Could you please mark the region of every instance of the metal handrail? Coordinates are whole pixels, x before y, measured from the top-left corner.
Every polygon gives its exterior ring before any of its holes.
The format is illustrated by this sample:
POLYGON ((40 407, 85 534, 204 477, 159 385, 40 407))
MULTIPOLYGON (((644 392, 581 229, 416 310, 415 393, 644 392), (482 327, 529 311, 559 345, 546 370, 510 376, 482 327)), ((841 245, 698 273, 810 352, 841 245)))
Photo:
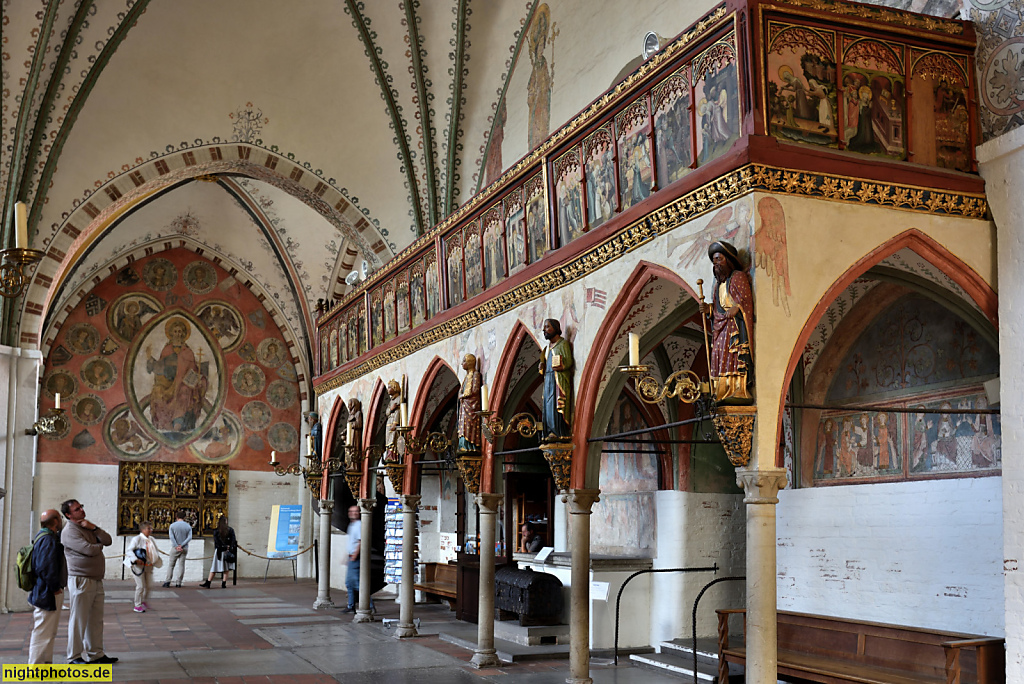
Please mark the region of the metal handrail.
POLYGON ((627 584, 634 578, 643 574, 667 572, 718 572, 717 562, 714 566, 708 567, 680 568, 662 568, 641 570, 633 573, 623 582, 618 591, 616 600, 615 619, 614 656, 614 665, 618 664, 619 621, 620 606, 621 596, 627 584))
MULTIPOLYGON (((729 581, 745 581, 745 576, 716 578, 703 587, 695 599, 692 614, 692 644, 693 666, 693 676, 694 684, 697 684, 698 679, 697 670, 697 630, 696 626, 698 603, 708 589, 718 583, 729 581)), ((723 683, 719 684, 728 684, 727 682, 723 683)))

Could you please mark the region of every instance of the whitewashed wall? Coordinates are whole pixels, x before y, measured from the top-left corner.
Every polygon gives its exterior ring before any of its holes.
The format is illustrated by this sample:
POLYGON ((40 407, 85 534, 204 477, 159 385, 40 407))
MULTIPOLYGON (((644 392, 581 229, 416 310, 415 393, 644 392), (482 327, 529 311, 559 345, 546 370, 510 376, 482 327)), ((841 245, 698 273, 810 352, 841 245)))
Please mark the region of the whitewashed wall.
POLYGON ((811 488, 780 492, 777 509, 778 579, 778 609, 997 636, 1003 636, 1002 518, 1002 485, 1000 477, 973 478, 811 488))
POLYGON ((1024 563, 1024 429, 1024 405, 1020 389, 1024 384, 1024 370, 1020 361, 1024 356, 1024 319, 1020 312, 1024 297, 1024 281, 1021 277, 1020 265, 1024 262, 1024 175, 1024 128, 1018 128, 977 148, 982 177, 986 178, 986 191, 997 228, 999 284, 999 326, 1001 361, 1001 403, 1003 495, 1003 562, 1007 651, 1007 682, 1024 682, 1024 563))

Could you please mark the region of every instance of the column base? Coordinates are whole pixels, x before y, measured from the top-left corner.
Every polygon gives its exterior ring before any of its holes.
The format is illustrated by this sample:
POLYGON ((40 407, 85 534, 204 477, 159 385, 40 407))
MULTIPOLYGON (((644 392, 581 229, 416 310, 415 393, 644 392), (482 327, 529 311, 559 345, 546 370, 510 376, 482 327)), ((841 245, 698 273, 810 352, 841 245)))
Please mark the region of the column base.
POLYGON ((414 624, 403 624, 399 623, 396 627, 394 638, 400 639, 418 637, 419 635, 414 624))
POLYGON ((329 598, 317 598, 313 605, 313 610, 325 610, 337 608, 333 601, 329 598))
POLYGON ((565 680, 567 684, 593 684, 593 679, 588 677, 584 678, 574 678, 570 677, 565 680))
POLYGON ((374 622, 372 611, 357 610, 357 611, 353 619, 353 623, 359 623, 374 622))
POLYGON ((495 668, 500 666, 500 659, 497 657, 494 649, 486 649, 484 650, 476 650, 470 662, 474 666, 479 669, 490 668, 495 668))

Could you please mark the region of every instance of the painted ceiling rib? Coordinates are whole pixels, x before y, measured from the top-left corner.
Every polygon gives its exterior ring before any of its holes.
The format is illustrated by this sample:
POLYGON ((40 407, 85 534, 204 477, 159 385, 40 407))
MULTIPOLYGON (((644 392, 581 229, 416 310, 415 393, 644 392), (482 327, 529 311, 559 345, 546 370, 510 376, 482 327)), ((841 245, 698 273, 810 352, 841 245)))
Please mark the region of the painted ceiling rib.
POLYGON ((510 82, 517 65, 520 53, 540 0, 533 0, 532 4, 524 22, 521 26, 514 48, 509 69, 505 73, 500 94, 494 109, 494 114, 487 137, 483 154, 480 163, 477 182, 473 194, 479 194, 484 185, 486 168, 495 129, 498 124, 498 113, 506 97, 510 82))
POLYGON ((446 178, 446 185, 444 203, 444 215, 448 217, 454 210, 456 181, 455 166, 457 155, 457 139, 460 125, 462 93, 464 86, 464 72, 466 48, 465 39, 467 20, 468 0, 459 0, 457 9, 456 46, 454 57, 454 70, 451 90, 452 98, 447 145, 446 178))
POLYGON ((49 187, 64 145, 83 108, 88 97, 104 69, 129 31, 135 24, 151 0, 137 0, 133 6, 125 13, 124 18, 111 35, 93 64, 70 105, 64 120, 54 139, 43 170, 36 186, 37 190, 29 217, 30 229, 38 223, 49 187))
MULTIPOLYGON (((14 205, 19 199, 18 190, 21 185, 21 175, 31 173, 24 163, 25 141, 35 94, 46 59, 47 47, 60 6, 60 0, 51 0, 47 5, 34 49, 34 53, 20 107, 12 146, 10 167, 7 186, 5 190, 2 242, 4 246, 13 245, 14 239, 13 213, 14 205)), ((43 118, 40 110, 39 119, 43 118)))
MULTIPOLYGON (((32 170, 39 155, 49 113, 62 83, 64 72, 70 61, 74 48, 85 22, 89 11, 93 4, 93 0, 82 0, 70 25, 38 112, 34 129, 27 153, 23 176, 22 176, 18 193, 19 197, 27 198, 31 181, 32 170)), ((32 235, 30 231, 30 243, 32 235)))
POLYGON ((422 235, 425 231, 424 219, 420 200, 417 180, 408 138, 398 110, 397 93, 389 84, 379 53, 365 19, 360 10, 362 3, 358 3, 354 0, 346 0, 346 6, 362 41, 365 53, 369 60, 387 107, 400 151, 409 187, 417 235, 422 235))
POLYGON ((410 51, 417 94, 419 102, 420 123, 423 131, 424 161, 426 173, 429 226, 435 225, 439 222, 438 209, 438 190, 435 147, 428 97, 426 88, 425 67, 422 60, 423 50, 418 29, 419 20, 415 12, 419 0, 404 0, 404 5, 410 43, 410 51))

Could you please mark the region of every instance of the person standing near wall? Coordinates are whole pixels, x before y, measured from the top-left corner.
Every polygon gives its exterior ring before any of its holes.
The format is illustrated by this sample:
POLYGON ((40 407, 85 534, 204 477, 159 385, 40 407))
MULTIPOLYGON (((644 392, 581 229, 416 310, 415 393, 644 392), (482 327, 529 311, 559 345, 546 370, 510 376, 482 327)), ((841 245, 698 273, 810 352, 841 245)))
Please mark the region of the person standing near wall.
POLYGON ((176 587, 181 587, 184 573, 189 543, 192 539, 192 527, 184 519, 184 511, 179 509, 176 514, 176 521, 169 526, 168 533, 172 548, 169 557, 169 565, 164 582, 162 586, 166 588, 171 586, 172 576, 176 587), (180 559, 180 567, 178 564, 180 559))
POLYGON ((222 573, 222 588, 226 588, 227 573, 234 568, 237 558, 237 542, 234 530, 228 524, 226 516, 221 516, 214 532, 215 553, 208 578, 205 582, 198 586, 205 588, 211 588, 211 584, 216 573, 222 573))
POLYGON ((349 523, 346 533, 348 537, 348 561, 345 581, 347 596, 347 608, 342 612, 353 613, 356 609, 359 586, 360 558, 361 527, 360 510, 356 504, 348 509, 349 523))
POLYGON ((126 559, 125 563, 131 571, 136 585, 134 600, 134 612, 141 613, 149 609, 146 600, 148 596, 152 582, 153 569, 162 565, 156 546, 151 537, 153 526, 151 522, 147 520, 139 524, 140 534, 133 538, 127 548, 126 559))
POLYGON ((54 647, 64 590, 68 580, 67 564, 60 536, 63 525, 60 515, 56 510, 50 509, 42 513, 40 519, 41 530, 37 533, 32 552, 32 569, 36 576, 36 583, 28 598, 29 603, 34 606, 33 621, 29 651, 29 664, 52 664, 54 647))
POLYGON ((119 658, 106 655, 103 648, 103 623, 105 594, 103 586, 105 567, 102 550, 113 543, 108 533, 86 519, 84 508, 76 499, 69 499, 61 504, 61 512, 69 523, 63 527, 61 535, 69 575, 68 586, 70 609, 68 632, 68 661, 72 664, 111 664, 117 662, 119 658))

